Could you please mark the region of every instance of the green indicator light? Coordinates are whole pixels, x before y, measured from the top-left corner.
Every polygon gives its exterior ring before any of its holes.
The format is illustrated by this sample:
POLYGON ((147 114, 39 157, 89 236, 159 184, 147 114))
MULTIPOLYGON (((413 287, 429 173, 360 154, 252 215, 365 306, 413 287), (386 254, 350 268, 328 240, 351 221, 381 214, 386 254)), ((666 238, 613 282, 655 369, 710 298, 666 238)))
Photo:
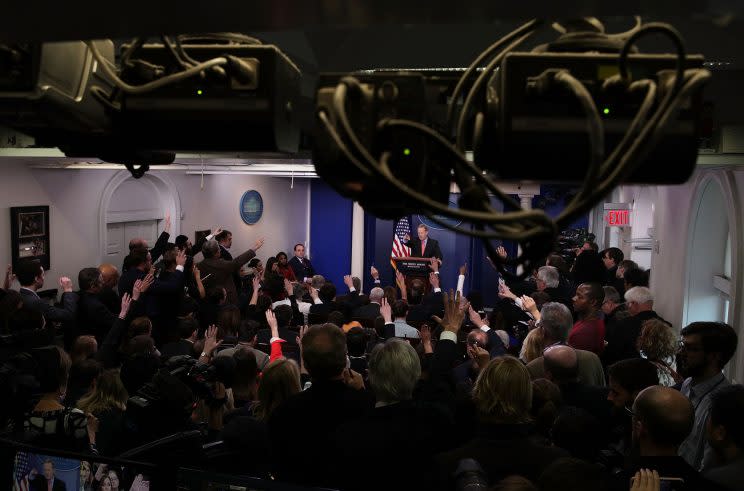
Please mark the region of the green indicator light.
POLYGON ((200 89, 197 90, 197 95, 202 95, 203 93, 204 92, 200 89))
POLYGON ((609 108, 605 108, 604 107, 603 112, 605 115, 609 115, 610 114, 610 110, 609 108))
POLYGON ((406 156, 410 156, 411 155, 411 151, 410 148, 406 148, 403 150, 403 154, 406 156))

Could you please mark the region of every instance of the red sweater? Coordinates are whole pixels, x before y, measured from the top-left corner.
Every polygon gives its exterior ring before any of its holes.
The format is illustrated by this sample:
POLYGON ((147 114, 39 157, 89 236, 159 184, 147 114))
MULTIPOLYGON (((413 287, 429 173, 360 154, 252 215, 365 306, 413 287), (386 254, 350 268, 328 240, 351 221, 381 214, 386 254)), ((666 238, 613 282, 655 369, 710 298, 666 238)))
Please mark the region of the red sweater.
POLYGON ((575 323, 569 334, 568 340, 568 344, 576 349, 580 349, 595 352, 598 356, 604 350, 605 330, 604 320, 600 318, 586 320, 580 320, 575 323))

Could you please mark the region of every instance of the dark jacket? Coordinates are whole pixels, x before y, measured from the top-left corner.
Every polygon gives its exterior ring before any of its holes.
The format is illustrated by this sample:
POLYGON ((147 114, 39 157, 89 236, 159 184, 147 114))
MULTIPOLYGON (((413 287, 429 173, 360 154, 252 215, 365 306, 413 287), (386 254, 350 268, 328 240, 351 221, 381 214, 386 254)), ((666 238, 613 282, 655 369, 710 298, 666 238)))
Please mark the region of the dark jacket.
POLYGON ((78 334, 89 334, 94 335, 100 344, 118 317, 108 309, 101 299, 99 295, 87 292, 79 292, 79 297, 77 317, 78 334))
POLYGON ((380 304, 376 303, 369 303, 369 304, 361 306, 355 309, 352 313, 352 318, 372 319, 376 319, 380 314, 380 304))
POLYGON ((166 360, 169 358, 176 356, 188 355, 194 357, 196 354, 194 350, 194 343, 184 339, 179 340, 165 344, 160 351, 161 355, 161 360, 166 360))
POLYGON ((47 301, 41 298, 34 292, 26 288, 21 288, 19 292, 22 298, 23 307, 32 310, 40 312, 48 322, 65 322, 74 321, 78 303, 78 295, 72 292, 63 293, 61 298, 60 307, 54 306, 47 301))
POLYGON ((301 263, 297 256, 293 256, 288 262, 288 264, 294 272, 296 278, 298 282, 303 282, 305 278, 312 278, 316 274, 311 262, 307 258, 303 258, 301 263))
POLYGON ((411 257, 419 257, 428 258, 435 257, 440 259, 443 259, 442 253, 438 241, 428 236, 425 249, 422 255, 421 246, 421 242, 418 237, 414 237, 404 244, 411 248, 411 257))
POLYGON ((631 358, 638 358, 640 355, 636 347, 636 343, 641 331, 643 323, 648 320, 656 318, 660 319, 665 322, 655 311, 641 311, 637 315, 628 317, 610 326, 607 326, 605 337, 607 345, 601 357, 604 364, 608 366, 620 360, 631 358))
POLYGON ((220 257, 206 258, 197 265, 201 273, 203 279, 208 275, 213 275, 203 281, 206 289, 217 286, 225 288, 227 292, 227 302, 231 304, 237 304, 238 296, 233 276, 233 274, 239 271, 241 267, 255 256, 255 252, 250 249, 231 261, 229 261, 220 257))

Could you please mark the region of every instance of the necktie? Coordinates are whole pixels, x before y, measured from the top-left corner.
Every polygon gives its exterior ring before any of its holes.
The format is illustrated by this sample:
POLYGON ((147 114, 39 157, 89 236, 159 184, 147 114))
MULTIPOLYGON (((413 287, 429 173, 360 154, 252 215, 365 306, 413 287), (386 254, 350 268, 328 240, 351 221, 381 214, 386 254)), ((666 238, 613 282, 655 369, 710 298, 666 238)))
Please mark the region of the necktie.
POLYGON ((52 491, 52 482, 50 479, 48 482, 48 491, 52 491))
POLYGON ((422 241, 421 246, 421 255, 423 256, 425 251, 426 243, 426 241, 422 241))

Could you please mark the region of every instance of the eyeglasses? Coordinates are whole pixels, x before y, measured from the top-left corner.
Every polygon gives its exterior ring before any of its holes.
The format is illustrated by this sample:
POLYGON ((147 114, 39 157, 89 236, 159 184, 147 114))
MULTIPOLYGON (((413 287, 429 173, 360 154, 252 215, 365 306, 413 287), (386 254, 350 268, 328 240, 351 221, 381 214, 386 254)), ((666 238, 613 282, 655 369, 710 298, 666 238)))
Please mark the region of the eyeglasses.
POLYGON ((638 415, 633 411, 632 407, 627 407, 627 406, 623 409, 625 409, 626 413, 630 415, 631 417, 635 417, 638 415))
POLYGON ((679 351, 694 352, 699 352, 703 351, 703 347, 699 345, 694 344, 686 343, 680 339, 678 347, 679 351))

